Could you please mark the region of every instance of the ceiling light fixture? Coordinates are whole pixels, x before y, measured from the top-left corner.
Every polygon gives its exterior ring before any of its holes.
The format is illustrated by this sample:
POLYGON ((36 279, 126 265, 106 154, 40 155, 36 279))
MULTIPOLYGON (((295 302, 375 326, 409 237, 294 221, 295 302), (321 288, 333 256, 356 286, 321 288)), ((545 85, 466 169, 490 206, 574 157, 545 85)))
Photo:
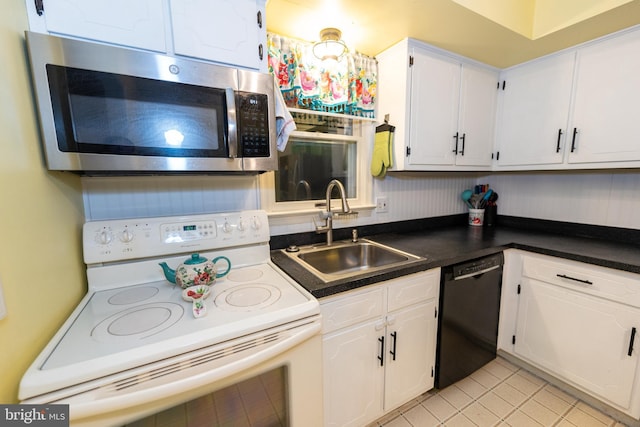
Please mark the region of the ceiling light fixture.
POLYGON ((334 28, 326 28, 320 31, 320 41, 316 42, 313 47, 313 54, 318 58, 324 61, 328 59, 339 61, 344 54, 348 51, 346 44, 341 39, 341 30, 334 28))

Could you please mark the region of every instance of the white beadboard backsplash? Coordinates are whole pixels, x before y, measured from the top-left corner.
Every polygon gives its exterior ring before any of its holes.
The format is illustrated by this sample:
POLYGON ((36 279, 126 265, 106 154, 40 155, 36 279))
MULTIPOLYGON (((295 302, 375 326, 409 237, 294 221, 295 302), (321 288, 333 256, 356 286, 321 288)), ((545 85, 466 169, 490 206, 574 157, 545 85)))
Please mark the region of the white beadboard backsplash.
POLYGON ((259 209, 258 180, 255 175, 245 176, 213 175, 209 176, 140 176, 118 177, 82 177, 85 216, 87 221, 120 218, 134 218, 228 212, 255 209, 259 209))
MULTIPOLYGON (((488 183, 499 193, 498 214, 598 225, 640 229, 640 171, 611 170, 607 171, 564 172, 470 173, 390 173, 383 179, 374 179, 372 190, 372 204, 379 197, 387 197, 388 213, 371 212, 343 225, 349 227, 455 214, 467 212, 459 196, 462 191, 476 184, 488 183)), ((257 176, 213 176, 175 176, 87 177, 82 178, 86 220, 94 220, 226 212, 261 208, 257 176)), ((284 220, 280 217, 271 224, 272 236, 314 230, 310 217, 292 218, 284 220)), ((336 222, 335 227, 340 228, 341 224, 336 222)))
POLYGON ((390 173, 383 179, 374 179, 374 204, 377 197, 386 197, 389 210, 388 214, 377 214, 378 218, 386 220, 380 222, 397 221, 455 214, 465 212, 466 206, 460 196, 465 189, 472 188, 477 183, 486 181, 481 175, 474 173, 390 173))
POLYGON ((489 177, 489 183, 499 193, 498 214, 607 226, 640 229, 640 173, 636 171, 615 170, 607 171, 516 173, 496 174, 489 177))

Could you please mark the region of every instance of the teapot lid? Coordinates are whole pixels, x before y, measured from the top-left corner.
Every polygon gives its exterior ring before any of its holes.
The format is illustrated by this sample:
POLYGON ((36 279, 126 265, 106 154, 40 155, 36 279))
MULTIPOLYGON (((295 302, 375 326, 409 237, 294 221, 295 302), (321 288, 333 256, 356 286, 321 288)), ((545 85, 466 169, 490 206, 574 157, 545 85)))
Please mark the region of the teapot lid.
POLYGON ((190 258, 184 261, 184 264, 191 265, 207 262, 207 258, 203 257, 196 253, 193 253, 190 258))

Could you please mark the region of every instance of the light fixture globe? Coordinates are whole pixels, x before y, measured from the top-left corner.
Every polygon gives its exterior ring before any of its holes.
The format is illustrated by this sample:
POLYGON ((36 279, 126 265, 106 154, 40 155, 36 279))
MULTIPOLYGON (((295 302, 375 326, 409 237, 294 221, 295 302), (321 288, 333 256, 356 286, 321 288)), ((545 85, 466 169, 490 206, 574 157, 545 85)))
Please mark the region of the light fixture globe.
POLYGON ((324 61, 328 59, 332 60, 339 61, 343 55, 347 52, 347 46, 341 39, 341 30, 334 28, 326 28, 320 31, 320 41, 315 43, 313 47, 313 54, 318 58, 324 61))

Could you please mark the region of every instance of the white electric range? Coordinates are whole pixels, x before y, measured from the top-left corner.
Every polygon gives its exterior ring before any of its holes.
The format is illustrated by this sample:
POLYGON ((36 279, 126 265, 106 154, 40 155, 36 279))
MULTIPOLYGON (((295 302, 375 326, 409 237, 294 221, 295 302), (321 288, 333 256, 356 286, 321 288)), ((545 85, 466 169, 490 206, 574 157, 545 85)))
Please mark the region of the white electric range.
MULTIPOLYGON (((283 365, 293 366, 289 351, 320 335, 320 314, 318 301, 270 261, 268 217, 263 210, 219 214, 88 222, 83 228, 83 243, 89 291, 66 322, 25 373, 20 385, 19 398, 24 403, 69 403, 72 425, 118 425, 162 410, 208 392, 269 360, 280 358, 283 365), (205 302, 207 315, 197 318, 192 311, 192 303, 183 299, 183 289, 167 280, 159 263, 165 262, 174 269, 194 252, 209 259, 224 255, 232 264, 228 274, 215 281, 205 302), (111 419, 109 413, 120 414, 111 419)), ((304 386, 316 399, 322 384, 318 383, 304 386)), ((303 391, 292 378, 289 387, 298 387, 298 394, 303 395, 303 391)), ((220 271, 227 268, 226 261, 219 261, 220 271)), ((290 374, 309 361, 296 360, 300 367, 292 370, 290 374)), ((300 416, 295 408, 289 418, 300 416)), ((320 352, 319 345, 314 344, 314 354, 320 352)), ((315 364, 321 359, 318 353, 315 364)))

